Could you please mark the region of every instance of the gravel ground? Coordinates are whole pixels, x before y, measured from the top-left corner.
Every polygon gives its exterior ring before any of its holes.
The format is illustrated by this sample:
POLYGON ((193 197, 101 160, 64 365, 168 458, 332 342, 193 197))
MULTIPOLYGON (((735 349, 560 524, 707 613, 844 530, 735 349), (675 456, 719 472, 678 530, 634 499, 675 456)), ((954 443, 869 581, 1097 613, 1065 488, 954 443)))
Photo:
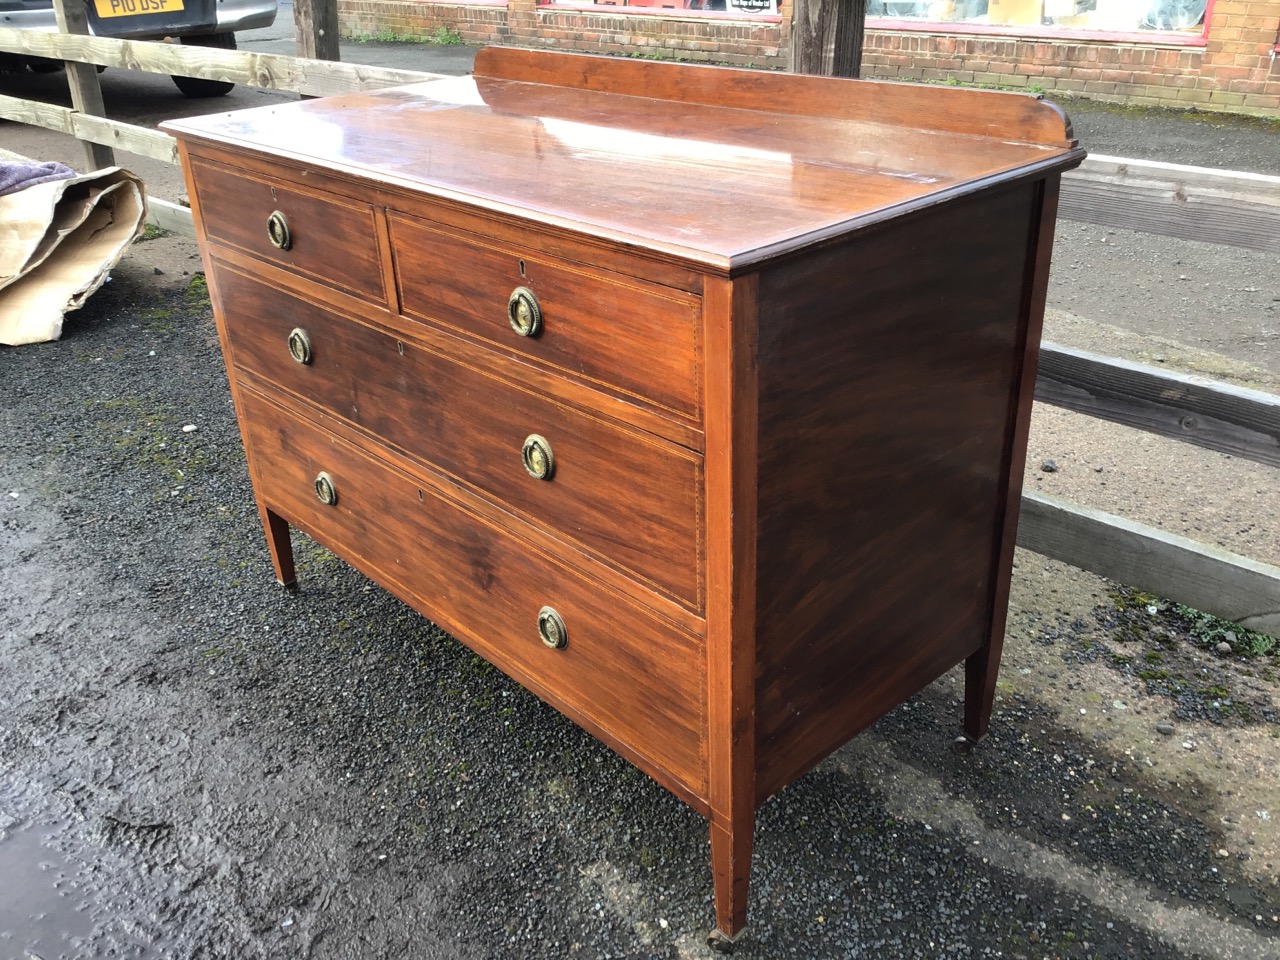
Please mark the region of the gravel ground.
MULTIPOLYGON (((55 344, 0 350, 0 819, 0 957, 476 957, 701 957, 711 910, 706 824, 654 783, 318 546, 296 537, 301 594, 274 586, 193 246, 167 237, 140 243, 55 344)), ((1221 639, 1169 605, 1030 554, 1018 554, 1006 653, 991 736, 967 758, 946 749, 960 722, 961 679, 949 674, 760 810, 746 957, 1280 958, 1280 729, 1276 654, 1245 658, 1243 633, 1223 655, 1221 639)), ((1280 378, 1275 265, 1234 251, 1063 224, 1048 324, 1057 341, 1202 372, 1275 391, 1280 378)), ((1280 562, 1280 514, 1274 472, 1055 411, 1037 411, 1027 484, 1280 562)), ((1072 106, 1078 133, 1095 151, 1280 172, 1280 130, 1268 125, 1072 106)))

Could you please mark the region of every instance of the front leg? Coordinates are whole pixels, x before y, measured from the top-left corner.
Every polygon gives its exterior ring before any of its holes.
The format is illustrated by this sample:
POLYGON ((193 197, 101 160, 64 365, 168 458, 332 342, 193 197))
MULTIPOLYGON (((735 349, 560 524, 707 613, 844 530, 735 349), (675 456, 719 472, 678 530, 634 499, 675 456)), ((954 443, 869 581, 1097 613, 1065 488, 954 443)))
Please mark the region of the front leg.
POLYGON ((709 935, 708 944, 715 952, 727 953, 732 951, 734 943, 746 924, 748 894, 753 846, 754 810, 749 814, 723 824, 713 815, 710 830, 711 851, 716 917, 716 927, 709 935))
POLYGON ((277 581, 286 588, 296 588, 296 577, 293 552, 290 536, 288 522, 265 506, 262 502, 258 500, 258 508, 267 538, 269 551, 277 581))

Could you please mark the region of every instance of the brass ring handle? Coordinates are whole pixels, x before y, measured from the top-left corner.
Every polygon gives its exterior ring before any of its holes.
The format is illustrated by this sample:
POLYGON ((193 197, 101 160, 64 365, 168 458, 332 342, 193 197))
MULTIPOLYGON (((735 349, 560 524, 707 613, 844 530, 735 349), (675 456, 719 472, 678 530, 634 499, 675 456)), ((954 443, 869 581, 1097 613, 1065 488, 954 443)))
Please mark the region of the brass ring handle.
POLYGON ((538 620, 538 632, 543 643, 551 649, 563 649, 567 644, 567 630, 563 618, 553 608, 545 606, 539 611, 538 620))
POLYGON ((537 479, 544 480, 550 480, 554 474, 555 466, 554 456, 549 443, 545 438, 539 435, 530 435, 524 442, 522 449, 522 460, 528 473, 537 479))
POLYGON ((514 289, 509 297, 507 309, 509 322, 516 333, 525 337, 535 337, 541 332, 543 321, 542 311, 534 292, 527 287, 521 286, 514 289))
POLYGON ((305 365, 311 364, 313 359, 312 343, 308 334, 303 328, 297 327, 290 332, 288 339, 288 348, 291 355, 296 362, 305 365))
POLYGON ((317 497, 323 503, 329 506, 336 505, 338 498, 337 492, 331 476, 326 472, 320 472, 313 483, 317 497))
POLYGON ((271 213, 267 221, 267 232, 271 243, 280 250, 289 250, 292 244, 292 238, 291 231, 285 216, 281 211, 277 210, 271 213))

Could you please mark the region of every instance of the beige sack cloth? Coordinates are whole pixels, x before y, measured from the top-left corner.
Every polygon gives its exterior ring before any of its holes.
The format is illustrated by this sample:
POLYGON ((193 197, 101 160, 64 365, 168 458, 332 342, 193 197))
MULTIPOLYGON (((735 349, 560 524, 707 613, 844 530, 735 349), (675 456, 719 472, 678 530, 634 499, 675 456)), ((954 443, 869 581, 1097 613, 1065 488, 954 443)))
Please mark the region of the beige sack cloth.
POLYGON ((130 245, 143 232, 146 210, 145 188, 141 180, 126 170, 114 166, 77 177, 37 184, 0 198, 0 344, 18 345, 59 339, 65 313, 80 308, 91 293, 99 288, 130 245))

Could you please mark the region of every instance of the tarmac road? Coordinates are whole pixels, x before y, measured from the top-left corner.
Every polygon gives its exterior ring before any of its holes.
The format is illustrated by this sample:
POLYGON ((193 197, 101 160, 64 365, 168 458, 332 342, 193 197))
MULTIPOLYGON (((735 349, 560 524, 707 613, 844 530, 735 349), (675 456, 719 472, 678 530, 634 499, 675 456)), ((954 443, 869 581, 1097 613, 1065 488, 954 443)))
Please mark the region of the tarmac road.
MULTIPOLYGON (((505 958, 702 957, 711 910, 705 822, 634 769, 306 538, 296 538, 302 593, 286 594, 273 585, 208 308, 188 243, 168 237, 141 243, 54 344, 0 351, 0 958, 505 958)), ((745 958, 1280 958, 1280 660, 1221 655, 1192 641, 1175 611, 1110 596, 1105 582, 1021 553, 993 734, 968 758, 946 749, 959 724, 960 682, 950 675, 884 719, 760 811, 745 958)), ((1232 251, 1065 225, 1056 254, 1052 321, 1064 338, 1142 356, 1158 349, 1258 386, 1280 381, 1275 264, 1232 251)), ((1118 497, 1120 511, 1167 510, 1178 523, 1177 488, 1212 492, 1226 506, 1183 509, 1183 520, 1273 563, 1280 562, 1275 472, 1048 421, 1034 440, 1063 466, 1046 475, 1034 447, 1028 485, 1093 485, 1078 496, 1118 497), (1135 450, 1147 473, 1126 489, 1123 453, 1135 450)), ((1280 130, 1270 124, 1072 108, 1083 142, 1103 152, 1280 172, 1280 130)), ((157 119, 191 109, 167 80, 104 73, 109 109, 157 119)), ((78 148, 4 124, 5 147, 44 157, 78 148)), ((384 51, 413 67, 469 52, 417 46, 384 51)), ((238 89, 218 110, 277 95, 238 89)))

